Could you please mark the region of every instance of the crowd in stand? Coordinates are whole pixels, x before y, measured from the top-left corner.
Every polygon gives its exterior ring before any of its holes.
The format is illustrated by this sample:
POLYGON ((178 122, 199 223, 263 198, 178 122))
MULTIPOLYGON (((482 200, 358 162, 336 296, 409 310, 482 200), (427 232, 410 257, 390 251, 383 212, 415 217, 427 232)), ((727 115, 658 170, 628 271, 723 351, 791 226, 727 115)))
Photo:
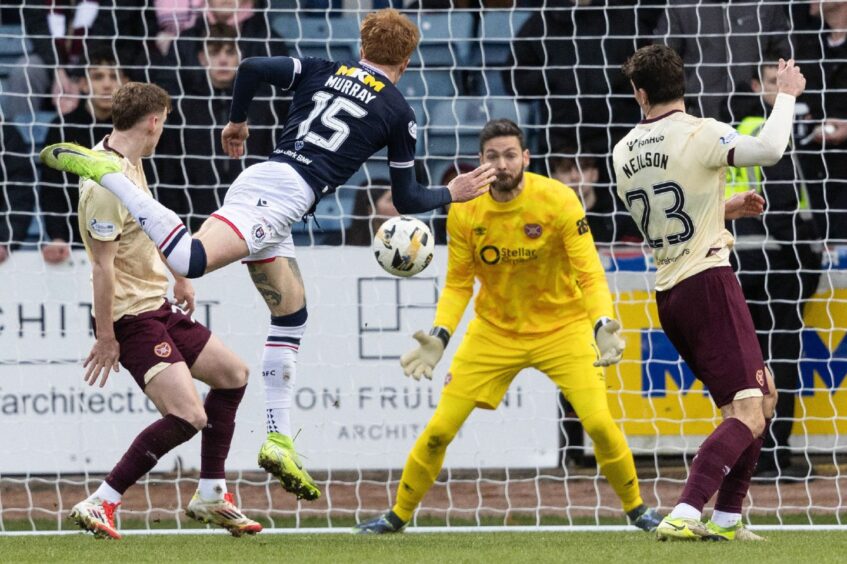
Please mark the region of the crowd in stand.
MULTIPOLYGON (((612 194, 608 162, 609 149, 640 116, 619 66, 639 45, 659 41, 673 46, 686 60, 689 112, 739 124, 747 117, 765 116, 768 108, 761 93, 763 64, 794 56, 811 83, 802 101, 790 174, 771 182, 772 170, 762 171, 760 189, 775 181, 803 195, 804 212, 814 218, 814 230, 792 226, 785 240, 809 237, 835 242, 847 239, 847 189, 847 161, 841 153, 847 136, 847 64, 847 2, 739 4, 616 0, 549 0, 538 10, 537 3, 519 1, 515 7, 506 2, 452 4, 484 19, 486 11, 517 9, 529 14, 514 34, 510 58, 500 70, 506 94, 534 108, 533 152, 550 155, 537 166, 571 185, 582 197, 598 243, 640 241, 640 235, 612 194)), ((229 184, 245 166, 268 155, 287 109, 287 98, 266 88, 251 109, 247 160, 234 162, 221 151, 219 135, 227 120, 228 103, 238 62, 250 56, 295 54, 295 38, 280 37, 273 24, 276 18, 352 18, 356 13, 336 11, 337 3, 305 2, 300 8, 327 8, 294 12, 286 2, 255 0, 193 0, 121 1, 33 0, 4 4, 0 16, 4 25, 21 24, 28 49, 3 80, 2 110, 5 187, 0 225, 0 261, 19 241, 33 241, 31 220, 37 209, 41 219, 40 246, 47 262, 62 262, 79 239, 75 216, 76 182, 28 161, 24 155, 38 152, 33 133, 45 111, 54 113, 42 143, 71 140, 91 146, 110 131, 110 95, 122 80, 154 81, 167 89, 175 101, 159 151, 148 167, 159 197, 196 227, 219 205, 229 184)), ((457 70, 460 94, 473 94, 475 68, 457 70)), ((369 237, 351 233, 324 237, 326 242, 366 241, 369 237)), ((423 2, 406 8, 448 9, 451 2, 423 2)), ((790 205, 782 211, 796 217, 797 202, 776 199, 771 205, 790 205)), ((372 234, 373 222, 353 221, 353 229, 363 225, 372 234)), ((474 39, 454 37, 455 43, 474 39)))

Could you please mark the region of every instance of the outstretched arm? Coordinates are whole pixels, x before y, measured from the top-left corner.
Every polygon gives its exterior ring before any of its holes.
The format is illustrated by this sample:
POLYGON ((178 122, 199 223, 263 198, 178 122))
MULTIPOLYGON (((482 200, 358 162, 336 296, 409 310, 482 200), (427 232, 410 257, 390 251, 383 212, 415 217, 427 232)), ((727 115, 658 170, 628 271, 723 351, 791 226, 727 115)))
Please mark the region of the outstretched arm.
POLYGON ((390 167, 390 174, 392 185, 392 199, 397 210, 402 214, 413 214, 432 210, 454 202, 462 202, 470 200, 488 191, 488 185, 496 179, 496 174, 491 171, 491 165, 486 163, 473 171, 459 175, 446 187, 437 187, 429 188, 416 181, 413 167, 390 167))
POLYGON ((240 64, 234 85, 232 102, 230 109, 230 121, 223 130, 221 136, 222 146, 225 152, 232 158, 241 158, 244 154, 244 144, 249 135, 248 127, 246 122, 248 108, 260 85, 266 83, 273 85, 286 90, 293 86, 301 69, 301 64, 298 59, 282 56, 277 57, 254 57, 246 59, 240 64))
POLYGON ((785 61, 780 58, 777 79, 779 92, 770 115, 757 137, 741 136, 729 156, 727 165, 735 166, 771 166, 780 160, 789 142, 794 116, 795 98, 804 92, 806 80, 793 60, 785 61))
POLYGON ((300 60, 289 57, 281 56, 279 57, 253 57, 244 60, 239 66, 233 90, 233 94, 230 112, 230 122, 239 123, 246 121, 248 108, 259 87, 264 83, 270 84, 285 90, 290 89, 301 69, 300 60))

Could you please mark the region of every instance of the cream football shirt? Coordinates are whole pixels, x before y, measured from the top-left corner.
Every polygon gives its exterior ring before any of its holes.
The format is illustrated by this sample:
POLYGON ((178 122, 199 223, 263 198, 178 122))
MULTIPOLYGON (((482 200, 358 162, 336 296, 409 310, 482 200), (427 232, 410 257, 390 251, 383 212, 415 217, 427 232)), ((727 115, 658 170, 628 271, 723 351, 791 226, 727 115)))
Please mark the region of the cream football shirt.
POLYGON ((710 118, 698 118, 679 111, 639 123, 614 147, 613 158, 618 194, 639 227, 647 243, 652 249, 657 269, 656 291, 668 290, 683 280, 710 268, 728 265, 733 239, 724 224, 725 168, 740 135, 730 126, 710 118))
MULTIPOLYGON (((135 315, 161 307, 167 294, 169 283, 165 266, 154 243, 148 238, 123 204, 110 192, 92 180, 85 180, 80 182, 80 193, 78 213, 80 231, 89 259, 93 260, 91 249, 91 239, 119 242, 114 264, 115 272, 115 291, 112 316, 116 321, 126 315, 135 315)), ((150 193, 142 165, 134 166, 127 158, 122 158, 123 173, 141 190, 150 193)), ((94 147, 95 150, 108 150, 108 136, 94 147)))

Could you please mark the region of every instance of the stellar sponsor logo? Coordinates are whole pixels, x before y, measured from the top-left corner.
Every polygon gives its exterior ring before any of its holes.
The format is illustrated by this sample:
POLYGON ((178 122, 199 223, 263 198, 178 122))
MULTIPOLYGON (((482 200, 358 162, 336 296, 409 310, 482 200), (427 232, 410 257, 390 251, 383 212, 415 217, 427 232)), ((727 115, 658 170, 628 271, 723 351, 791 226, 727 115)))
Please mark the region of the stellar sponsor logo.
POLYGON ((495 265, 501 263, 509 263, 514 264, 537 259, 538 257, 536 250, 523 248, 513 249, 505 247, 497 247, 492 245, 488 245, 481 248, 479 252, 482 262, 489 265, 495 265))

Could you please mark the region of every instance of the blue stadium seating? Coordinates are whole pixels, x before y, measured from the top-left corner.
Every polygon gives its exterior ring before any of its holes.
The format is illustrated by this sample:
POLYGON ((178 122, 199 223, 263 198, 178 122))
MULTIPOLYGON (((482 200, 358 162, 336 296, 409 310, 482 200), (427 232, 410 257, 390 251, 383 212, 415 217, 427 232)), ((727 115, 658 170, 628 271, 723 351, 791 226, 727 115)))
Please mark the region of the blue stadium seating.
POLYGON ((285 39, 290 48, 292 54, 304 57, 316 57, 325 59, 342 60, 358 59, 359 27, 358 20, 354 17, 332 18, 334 19, 301 17, 294 13, 277 16, 272 24, 275 31, 285 39))
POLYGON ((450 67, 467 65, 473 40, 474 16, 467 12, 451 11, 437 13, 427 12, 408 13, 409 17, 418 25, 421 33, 421 42, 412 57, 411 65, 429 67, 450 67))
POLYGON ((27 52, 31 51, 31 46, 29 41, 22 38, 22 29, 20 25, 0 25, 0 78, 7 76, 12 68, 14 63, 27 52))
POLYGON ((533 13, 529 11, 511 10, 487 10, 480 13, 479 38, 479 49, 474 49, 472 56, 472 63, 479 66, 484 62, 486 66, 496 65, 501 66, 509 60, 511 53, 511 45, 520 28, 533 13))
POLYGON ((439 103, 434 109, 430 118, 429 126, 425 130, 425 148, 428 155, 475 157, 478 153, 478 132, 489 119, 504 118, 511 119, 522 127, 530 124, 531 106, 513 100, 501 99, 457 98, 456 100, 439 103))
POLYGON ((418 99, 426 97, 441 97, 451 98, 460 94, 460 78, 456 72, 446 69, 431 69, 409 68, 402 77, 398 85, 400 90, 407 99, 418 99))
POLYGON ((32 123, 15 123, 17 128, 25 142, 30 143, 35 147, 40 147, 44 144, 50 124, 57 114, 52 111, 36 111, 32 123))

